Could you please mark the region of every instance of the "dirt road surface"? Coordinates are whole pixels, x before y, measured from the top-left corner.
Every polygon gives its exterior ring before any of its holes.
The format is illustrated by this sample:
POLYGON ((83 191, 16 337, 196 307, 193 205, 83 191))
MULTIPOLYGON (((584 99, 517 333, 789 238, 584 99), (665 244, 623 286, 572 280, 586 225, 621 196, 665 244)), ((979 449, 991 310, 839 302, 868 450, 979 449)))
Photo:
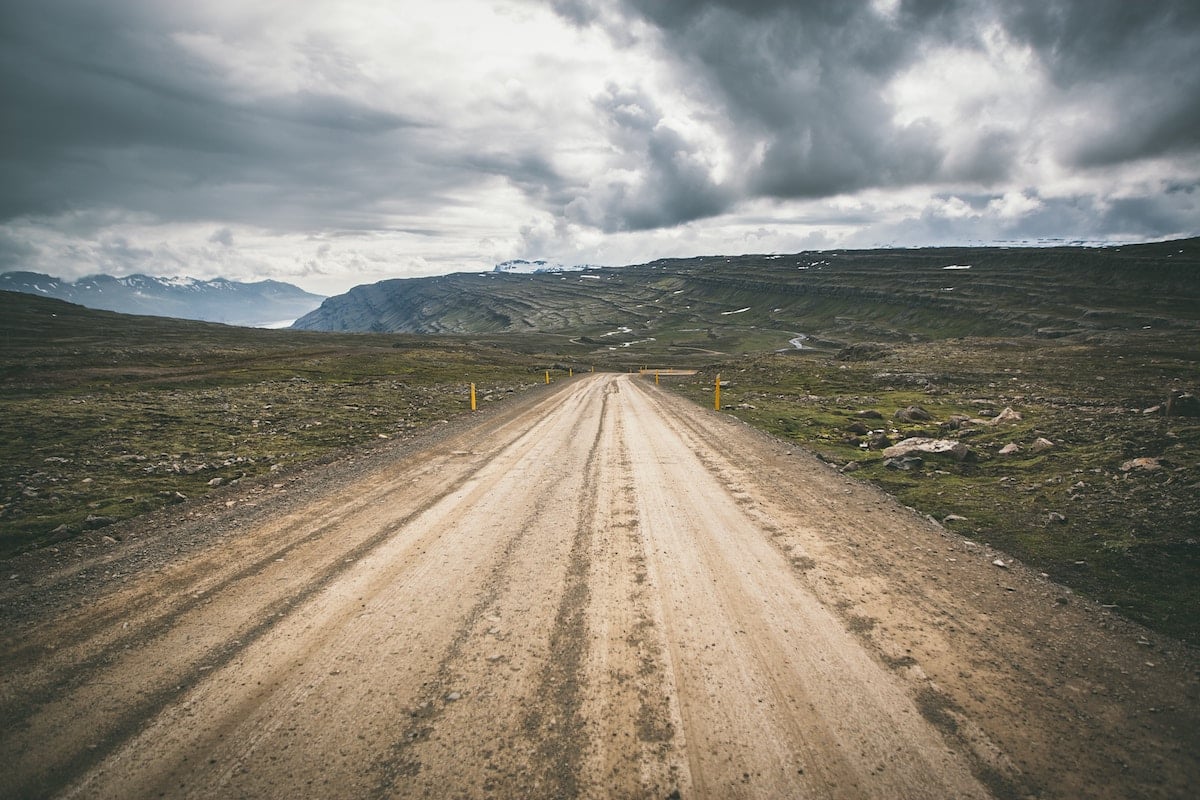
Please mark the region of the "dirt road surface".
POLYGON ((1198 655, 1173 640, 1156 637, 1049 581, 977 543, 968 542, 789 446, 626 375, 594 375, 563 382, 413 442, 383 448, 113 528, 120 543, 67 546, 9 562, 1 587, 0 797, 296 797, 961 798, 1187 797, 1200 785, 1198 655))

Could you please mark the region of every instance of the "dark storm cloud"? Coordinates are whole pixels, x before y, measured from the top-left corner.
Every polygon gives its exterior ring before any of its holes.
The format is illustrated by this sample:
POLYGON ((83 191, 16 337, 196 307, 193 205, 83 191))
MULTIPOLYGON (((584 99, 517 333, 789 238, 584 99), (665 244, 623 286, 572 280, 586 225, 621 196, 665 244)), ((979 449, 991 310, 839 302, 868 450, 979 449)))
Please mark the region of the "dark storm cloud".
POLYGON ((682 222, 713 216, 726 210, 732 197, 730 191, 715 182, 699 148, 665 122, 661 111, 653 100, 643 91, 609 85, 605 93, 593 99, 593 106, 607 122, 609 141, 619 154, 620 175, 607 177, 569 204, 566 210, 570 219, 608 232, 645 230, 673 226, 682 222))
POLYGON ((422 126, 399 115, 330 93, 305 90, 252 97, 172 38, 186 21, 171 17, 171 5, 113 1, 98 4, 49 0, 32 4, 5 3, 0 31, 0 94, 6 111, 0 124, 0 219, 103 206, 149 213, 165 220, 210 219, 256 223, 269 228, 303 227, 331 218, 344 224, 371 224, 374 203, 394 199, 397 171, 415 193, 449 178, 396 154, 411 151, 422 126))
POLYGON ((881 94, 888 79, 915 58, 917 40, 938 34, 921 31, 928 18, 937 15, 937 8, 918 8, 911 16, 911 29, 891 24, 867 4, 836 2, 660 2, 629 0, 627 8, 660 28, 670 51, 717 96, 731 127, 730 135, 746 152, 758 144, 762 157, 747 184, 750 193, 775 197, 819 197, 871 186, 896 186, 936 177, 942 160, 934 133, 923 124, 899 126, 892 122, 893 111, 881 94))
POLYGON ((1096 90, 1108 105, 1098 114, 1092 134, 1070 144, 1067 154, 1073 163, 1083 166, 1114 164, 1143 157, 1200 150, 1200 11, 1200 4, 1192 0, 1156 0, 1152 2, 1128 2, 1124 0, 1042 0, 1000 5, 1009 33, 1032 46, 1058 86, 1065 91, 1096 90))
MULTIPOLYGON (((986 27, 998 24, 1013 42, 1027 45, 1065 100, 1084 96, 1093 105, 1085 130, 1047 133, 1052 154, 1075 166, 1109 165, 1200 148, 1200 5, 1193 0, 1135 3, 1124 0, 1032 0, 998 3, 962 0, 902 0, 891 14, 868 3, 823 0, 623 0, 625 17, 650 23, 661 32, 664 47, 682 71, 704 85, 727 122, 729 138, 748 154, 756 145, 762 157, 745 184, 748 195, 784 198, 825 196, 872 187, 894 187, 942 181, 999 182, 1011 176, 1018 165, 1019 132, 982 126, 974 140, 958 148, 953 158, 937 130, 921 121, 899 125, 885 91, 889 81, 940 45, 982 52, 986 27)), ((599 19, 594 2, 560 0, 558 5, 576 25, 599 19)))

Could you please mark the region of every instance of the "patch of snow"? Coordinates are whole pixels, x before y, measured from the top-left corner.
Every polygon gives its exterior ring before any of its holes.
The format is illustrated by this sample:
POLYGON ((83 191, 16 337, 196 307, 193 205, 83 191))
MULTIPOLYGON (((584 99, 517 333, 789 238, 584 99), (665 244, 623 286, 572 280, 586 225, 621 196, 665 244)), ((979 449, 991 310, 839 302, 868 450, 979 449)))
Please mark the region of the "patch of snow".
POLYGON ((721 315, 731 315, 743 313, 747 311, 751 310, 751 307, 747 307, 731 311, 721 312, 721 315))
POLYGON ((158 282, 166 286, 182 288, 191 288, 202 282, 197 279, 192 277, 175 276, 173 277, 164 277, 158 278, 158 282))
POLYGON ((944 270, 967 270, 971 269, 971 265, 948 265, 941 268, 944 270))
POLYGON ((295 319, 291 319, 287 320, 255 323, 251 327, 267 329, 281 329, 290 328, 295 321, 295 319))
POLYGON ((590 265, 574 265, 570 266, 541 259, 536 260, 515 259, 496 264, 493 272, 520 274, 530 274, 551 272, 555 273, 569 271, 580 271, 586 269, 590 265))
POLYGON ((789 340, 789 343, 797 350, 803 349, 803 342, 810 338, 806 335, 802 334, 798 334, 797 336, 789 340))

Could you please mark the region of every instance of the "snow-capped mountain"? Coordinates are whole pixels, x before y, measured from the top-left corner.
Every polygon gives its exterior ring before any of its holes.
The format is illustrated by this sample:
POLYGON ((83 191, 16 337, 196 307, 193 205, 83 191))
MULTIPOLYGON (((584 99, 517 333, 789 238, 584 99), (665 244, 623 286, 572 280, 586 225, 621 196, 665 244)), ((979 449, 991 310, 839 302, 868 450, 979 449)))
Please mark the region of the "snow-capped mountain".
POLYGON ((71 282, 43 274, 28 272, 8 272, 0 274, 0 289, 56 298, 88 307, 125 313, 199 320, 255 327, 280 327, 318 307, 324 297, 306 292, 291 284, 271 280, 249 283, 221 279, 203 280, 187 277, 154 277, 138 274, 122 277, 93 275, 71 282))
POLYGON ((516 259, 503 262, 495 265, 493 272, 524 274, 573 271, 578 271, 588 268, 582 265, 570 266, 544 260, 531 260, 516 259))

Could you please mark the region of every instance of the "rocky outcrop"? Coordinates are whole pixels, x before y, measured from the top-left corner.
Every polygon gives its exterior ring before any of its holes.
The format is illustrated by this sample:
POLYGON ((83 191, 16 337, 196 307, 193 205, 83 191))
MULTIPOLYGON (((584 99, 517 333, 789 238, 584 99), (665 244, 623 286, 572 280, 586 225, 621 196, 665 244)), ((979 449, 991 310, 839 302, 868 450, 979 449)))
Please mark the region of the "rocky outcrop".
POLYGON ((961 442, 954 440, 938 439, 922 437, 913 437, 904 440, 883 450, 883 456, 890 459, 895 458, 902 458, 921 454, 938 455, 949 455, 960 461, 968 459, 972 454, 970 448, 961 442))

